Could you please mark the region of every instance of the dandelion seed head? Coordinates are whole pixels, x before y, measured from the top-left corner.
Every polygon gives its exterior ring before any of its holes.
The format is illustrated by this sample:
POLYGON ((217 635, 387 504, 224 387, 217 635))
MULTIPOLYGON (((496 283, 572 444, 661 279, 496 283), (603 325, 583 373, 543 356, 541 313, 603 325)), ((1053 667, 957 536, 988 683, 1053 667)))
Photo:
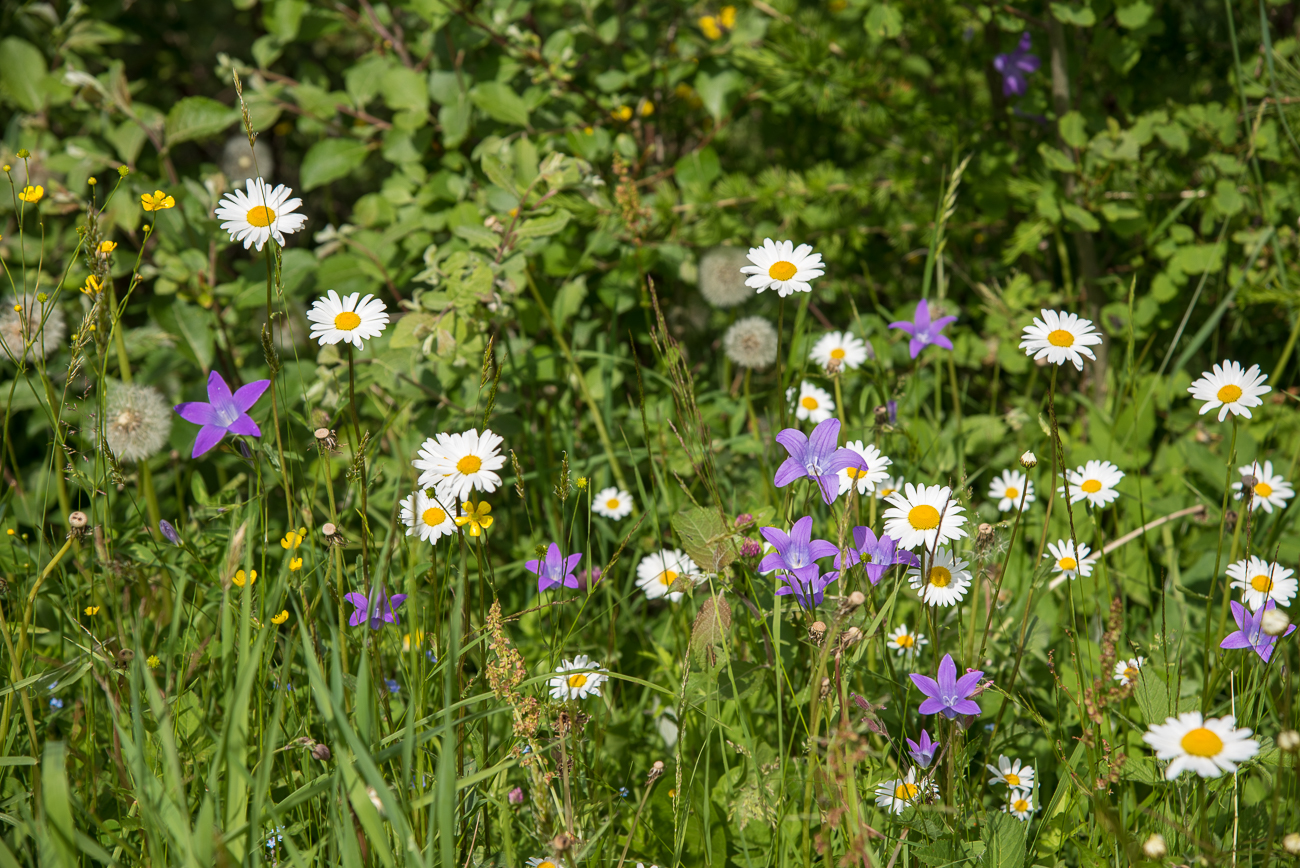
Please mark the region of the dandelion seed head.
POLYGON ((776 360, 778 339, 775 328, 764 318, 756 316, 737 320, 726 332, 723 340, 724 350, 733 363, 743 368, 761 369, 770 365, 776 360))
POLYGON ((134 463, 144 460, 159 452, 167 444, 172 422, 171 408, 158 390, 151 386, 119 383, 111 387, 106 404, 105 436, 110 448, 121 460, 134 463))
POLYGON ((57 307, 47 307, 24 295, 21 299, 10 296, 0 311, 0 353, 12 360, 19 358, 29 339, 33 344, 26 354, 28 362, 35 358, 47 358, 57 349, 66 336, 66 321, 62 310, 57 307))
POLYGON ((731 247, 715 247, 701 257, 699 265, 699 289, 706 301, 714 307, 723 309, 736 306, 755 295, 755 291, 745 284, 746 276, 740 269, 750 263, 744 249, 731 247))

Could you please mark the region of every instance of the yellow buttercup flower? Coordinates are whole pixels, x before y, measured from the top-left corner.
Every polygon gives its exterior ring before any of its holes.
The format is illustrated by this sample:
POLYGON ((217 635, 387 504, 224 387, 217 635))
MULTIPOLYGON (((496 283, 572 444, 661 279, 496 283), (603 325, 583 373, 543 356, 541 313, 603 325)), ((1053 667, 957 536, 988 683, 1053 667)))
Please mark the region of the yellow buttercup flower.
POLYGON ((173 197, 165 194, 162 190, 157 190, 152 194, 141 194, 141 202, 143 209, 147 212, 169 209, 175 207, 175 201, 173 197))
MULTIPOLYGON (((249 575, 246 575, 245 570, 239 569, 232 579, 233 583, 237 586, 243 588, 245 584, 250 582, 249 575)), ((255 583, 258 575, 256 570, 251 570, 251 583, 255 583)))
POLYGON ((291 558, 289 565, 290 572, 295 572, 300 570, 303 564, 303 560, 300 556, 299 558, 291 558))
POLYGON ((97 248, 98 253, 105 256, 114 252, 118 245, 116 242, 106 240, 100 243, 97 248))
POLYGON ((159 657, 156 655, 151 655, 146 659, 146 664, 149 668, 154 669, 158 668, 161 662, 159 657))
POLYGON ((632 118, 633 110, 628 106, 624 105, 612 111, 611 116, 616 120, 624 122, 628 121, 632 118))
POLYGON ((36 204, 45 196, 45 188, 39 184, 34 186, 25 186, 18 197, 23 201, 30 204, 36 204))
POLYGON ((487 502, 481 502, 476 505, 468 501, 461 504, 466 515, 455 517, 454 521, 457 525, 463 528, 468 526, 468 533, 474 537, 480 536, 485 528, 489 528, 495 519, 490 515, 491 507, 487 502))
POLYGON ((271 618, 271 622, 276 625, 280 625, 284 623, 288 620, 289 614, 286 610, 282 610, 279 614, 275 615, 271 618))
POLYGON ((735 28, 737 11, 735 6, 728 5, 722 8, 718 17, 718 22, 724 29, 729 30, 735 28))
POLYGON ((721 38, 723 34, 716 17, 711 15, 706 15, 698 18, 698 24, 702 33, 710 40, 717 40, 721 38))
POLYGON ((639 112, 643 117, 647 117, 653 115, 655 108, 654 103, 649 100, 644 100, 639 107, 639 112))
POLYGON ((89 616, 93 616, 97 614, 100 610, 101 606, 88 606, 83 610, 85 615, 89 616))
POLYGON ((417 647, 423 645, 424 641, 424 631, 415 631, 414 636, 410 633, 405 634, 403 638, 403 651, 409 653, 413 640, 417 647))
POLYGON ((303 527, 296 532, 290 529, 282 539, 280 545, 286 550, 298 548, 305 538, 307 528, 303 527))
POLYGON ((102 289, 102 284, 100 280, 93 275, 88 275, 85 285, 79 290, 84 294, 91 296, 99 294, 102 289))

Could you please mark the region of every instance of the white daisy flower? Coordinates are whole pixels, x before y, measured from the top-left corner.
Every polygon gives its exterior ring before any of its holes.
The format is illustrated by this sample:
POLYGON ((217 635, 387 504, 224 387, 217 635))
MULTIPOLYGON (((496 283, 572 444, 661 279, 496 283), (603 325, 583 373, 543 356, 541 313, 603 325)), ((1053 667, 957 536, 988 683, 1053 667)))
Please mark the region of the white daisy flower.
POLYGON ((995 477, 990 481, 989 495, 990 499, 998 499, 997 509, 1001 512, 1014 511, 1028 506, 1036 500, 1032 483, 1023 472, 1016 470, 1003 470, 999 477, 995 477))
POLYGON ((457 528, 452 516, 444 505, 434 498, 427 495, 423 489, 411 494, 401 502, 401 520, 407 526, 406 536, 418 536, 421 541, 436 543, 441 537, 453 535, 457 528))
MULTIPOLYGON (((831 418, 835 410, 835 404, 830 394, 826 391, 805 380, 801 383, 798 397, 794 410, 797 420, 807 420, 817 424, 831 418)), ((789 388, 786 393, 787 401, 794 401, 794 388, 789 388)))
POLYGON ((878 784, 875 790, 876 804, 894 814, 902 814, 908 806, 917 804, 927 797, 937 794, 937 786, 929 780, 916 781, 916 768, 911 768, 905 778, 886 781, 878 784))
POLYGON ((1250 408, 1263 404, 1260 396, 1271 391, 1271 387, 1262 385, 1268 376, 1261 373, 1258 365, 1252 365, 1248 370, 1235 361, 1226 360, 1221 364, 1214 364, 1212 371, 1203 373, 1202 377, 1187 387, 1194 400, 1205 401, 1199 412, 1203 415, 1219 407, 1218 421, 1222 422, 1230 412, 1248 419, 1252 418, 1250 408))
POLYGON ((1079 575, 1090 576, 1097 556, 1090 557, 1090 549, 1085 543, 1080 543, 1076 553, 1073 541, 1064 539, 1055 543, 1048 543, 1050 557, 1054 560, 1053 573, 1061 573, 1061 578, 1076 579, 1079 575))
POLYGON ((272 236, 281 247, 285 245, 284 233, 296 233, 308 221, 305 215, 294 213, 302 204, 301 199, 291 198, 292 190, 281 184, 272 189, 261 177, 247 182, 245 190, 235 190, 226 194, 218 205, 215 215, 221 222, 221 228, 227 231, 233 241, 242 242, 245 249, 255 245, 259 252, 272 236))
POLYGON ((761 248, 750 248, 747 259, 754 264, 740 268, 741 272, 750 275, 745 282, 759 293, 767 289, 775 289, 782 298, 797 292, 811 292, 810 281, 824 274, 821 255, 813 253, 811 245, 801 244, 796 249, 791 241, 774 242, 768 237, 761 248))
POLYGON ((935 485, 930 486, 907 483, 902 493, 896 492, 888 497, 891 507, 884 512, 885 532, 896 540, 899 548, 910 550, 923 546, 929 550, 937 542, 948 542, 968 535, 962 527, 966 521, 963 508, 953 501, 950 487, 935 485))
POLYGON ((876 485, 875 492, 876 499, 887 499, 891 496, 903 490, 906 481, 901 477, 887 477, 876 485))
POLYGON ((1029 791, 1010 790, 1008 794, 1008 802, 1004 810, 1021 821, 1029 820, 1034 810, 1032 803, 1032 795, 1029 791))
POLYGON ((910 659, 918 656, 921 647, 928 644, 928 640, 924 634, 911 632, 905 623, 891 632, 888 636, 886 644, 888 648, 895 650, 898 656, 910 659))
POLYGON ((1032 791, 1034 783, 1034 768, 1029 765, 1022 765, 1021 760, 1017 759, 1013 761, 1004 755, 999 755, 998 766, 989 764, 985 766, 993 776, 989 780, 989 785, 1004 784, 1014 790, 1020 790, 1027 793, 1032 791))
POLYGON ((932 564, 927 565, 924 577, 919 567, 908 568, 907 576, 912 588, 925 604, 945 607, 955 605, 963 599, 971 583, 971 575, 967 568, 968 562, 955 557, 949 549, 939 548, 935 553, 932 564))
POLYGON ((556 675, 549 680, 550 696, 557 700, 576 700, 585 699, 590 695, 601 696, 600 685, 609 679, 601 667, 584 654, 580 654, 571 660, 563 660, 556 670, 556 675), (575 670, 596 670, 583 672, 575 670))
POLYGON ((643 589, 648 599, 657 599, 665 596, 673 603, 679 602, 684 596, 683 592, 669 590, 681 576, 687 576, 693 581, 698 581, 701 574, 695 562, 682 551, 678 549, 664 549, 643 558, 637 568, 637 586, 643 589))
POLYGON ((341 298, 335 290, 329 290, 327 296, 317 300, 306 315, 311 324, 310 338, 318 340, 321 346, 347 342, 359 349, 363 349, 363 341, 376 337, 383 332, 389 321, 384 302, 368 294, 358 302, 359 292, 341 298))
POLYGON ((866 343, 848 331, 840 332, 836 331, 825 334, 815 343, 810 352, 810 358, 824 368, 829 368, 833 362, 837 362, 841 369, 857 369, 871 356, 866 343))
POLYGON ((533 857, 527 860, 527 864, 528 868, 565 868, 562 862, 548 858, 537 857, 533 857))
POLYGON ((1230 715, 1217 719, 1203 719, 1201 712, 1193 711, 1180 714, 1177 718, 1168 717, 1164 724, 1152 724, 1142 738, 1155 750, 1157 759, 1172 760, 1165 774, 1166 780, 1173 780, 1184 771, 1192 771, 1206 778, 1217 777, 1224 773, 1235 773, 1238 763, 1248 760, 1258 754, 1259 742, 1249 738, 1252 731, 1248 728, 1235 729, 1235 717, 1230 715))
POLYGON ((1252 611, 1256 611, 1272 598, 1279 606, 1287 607, 1296 594, 1300 584, 1294 576, 1294 571, 1279 564, 1270 562, 1253 555, 1228 566, 1225 571, 1231 580, 1230 587, 1242 589, 1242 602, 1252 611))
POLYGON ((1093 323, 1072 313, 1041 309, 1042 319, 1034 318, 1033 324, 1024 328, 1020 348, 1036 360, 1046 358, 1049 363, 1059 365, 1069 361, 1081 372, 1083 367, 1083 355, 1095 361, 1095 356, 1089 347, 1103 342, 1102 335, 1094 330, 1093 323))
POLYGON ((866 466, 865 471, 852 467, 839 470, 839 494, 844 495, 856 484, 858 494, 861 495, 876 489, 877 484, 888 481, 889 475, 885 468, 892 464, 892 460, 884 455, 873 445, 864 445, 861 440, 847 442, 844 447, 852 451, 862 458, 866 466))
MULTIPOLYGON (((1284 510, 1287 500, 1294 496, 1294 491, 1290 483, 1281 475, 1274 475, 1272 461, 1265 461, 1262 467, 1256 462, 1238 469, 1241 476, 1253 476, 1257 480, 1253 487, 1253 496, 1251 502, 1252 511, 1262 508, 1266 512, 1272 514, 1274 507, 1284 510)), ((1236 499, 1243 499, 1243 482, 1239 480, 1232 485, 1233 490, 1237 492, 1236 499)))
POLYGON ((505 458, 499 454, 503 438, 486 429, 481 435, 472 428, 467 431, 455 434, 439 433, 436 439, 429 438, 420 446, 419 457, 411 461, 414 467, 422 472, 417 483, 423 488, 435 488, 440 499, 455 503, 467 500, 472 490, 492 492, 501 484, 501 477, 495 472, 504 466, 505 458))
POLYGON ((1140 656, 1126 660, 1120 660, 1116 662, 1113 671, 1113 678, 1120 682, 1121 686, 1126 686, 1136 681, 1145 662, 1145 658, 1140 656))
MULTIPOLYGON (((1076 503, 1085 499, 1095 508, 1102 508, 1118 498, 1119 494, 1115 487, 1125 474, 1109 461, 1090 460, 1084 465, 1067 472, 1070 503, 1076 503)), ((1058 487, 1058 493, 1064 494, 1064 488, 1058 487)))
POLYGON ((609 487, 597 492, 592 501, 592 510, 599 515, 615 520, 619 520, 631 513, 633 506, 631 495, 627 492, 616 487, 609 487))

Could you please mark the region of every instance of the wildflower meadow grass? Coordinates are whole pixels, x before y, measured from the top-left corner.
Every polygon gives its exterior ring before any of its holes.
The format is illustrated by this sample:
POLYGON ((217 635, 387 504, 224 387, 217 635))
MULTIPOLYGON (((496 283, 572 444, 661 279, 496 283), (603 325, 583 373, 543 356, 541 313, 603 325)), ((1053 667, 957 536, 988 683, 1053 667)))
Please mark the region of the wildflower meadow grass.
POLYGON ((1300 49, 1294 3, 1144 0, 987 3, 780 0, 730 5, 559 0, 138 3, 13 4, 0 11, 0 255, 6 283, 0 319, 0 865, 585 866, 1267 866, 1300 858, 1293 608, 1300 588, 1295 483, 1300 457, 1296 219, 1300 218, 1300 49))

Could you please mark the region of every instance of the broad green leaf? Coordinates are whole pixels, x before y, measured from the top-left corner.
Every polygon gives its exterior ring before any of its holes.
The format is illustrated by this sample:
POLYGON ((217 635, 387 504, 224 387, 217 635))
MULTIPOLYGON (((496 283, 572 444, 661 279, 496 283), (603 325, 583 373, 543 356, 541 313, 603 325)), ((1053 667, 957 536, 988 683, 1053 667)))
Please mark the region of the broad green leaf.
POLYGON ((1075 148, 1083 148, 1088 142, 1086 123, 1082 115, 1077 111, 1070 111, 1058 120, 1058 128, 1063 141, 1075 148))
POLYGON ((373 56, 350 67, 344 75, 345 87, 356 108, 364 108, 380 91, 385 76, 394 62, 382 56, 373 56))
POLYGON ((1118 8, 1115 13, 1117 22, 1126 29, 1136 29, 1145 25, 1153 15, 1155 10, 1151 5, 1143 0, 1137 0, 1137 2, 1118 8))
POLYGON ((446 289, 449 298, 458 309, 463 310, 468 309, 490 296, 493 278, 491 269, 480 254, 461 251, 448 256, 441 269, 447 274, 446 289))
POLYGON ((985 814, 982 831, 982 840, 985 846, 983 856, 979 861, 982 868, 1022 868, 1025 860, 1025 843, 1028 824, 1003 811, 991 810, 985 814))
POLYGON ((1223 267, 1223 249, 1221 245, 1201 244, 1179 247, 1169 263, 1171 269, 1175 268, 1187 274, 1215 273, 1223 267))
POLYGON ((319 141, 310 148, 302 162, 300 176, 303 190, 308 191, 345 177, 361 166, 369 150, 367 143, 355 139, 345 138, 336 138, 319 141))
POLYGON ((1100 224, 1094 215, 1074 203, 1062 202, 1060 205, 1063 215, 1082 229, 1090 232, 1100 230, 1100 224))
POLYGON ((708 188, 721 173, 721 166, 716 152, 709 146, 693 152, 679 159, 675 165, 674 176, 679 187, 685 192, 700 195, 706 193, 708 188))
POLYGON ((735 532, 724 521, 718 510, 699 507, 695 507, 675 513, 670 521, 682 544, 683 549, 700 568, 709 572, 717 572, 739 557, 739 545, 735 532))
POLYGON ((864 19, 864 28, 871 37, 878 40, 896 38, 902 33, 903 21, 902 13, 895 7, 887 3, 878 3, 870 9, 864 19))
POLYGON ((1216 209, 1226 216, 1233 216, 1240 212, 1245 206, 1245 199, 1237 187, 1236 183, 1228 179, 1220 179, 1215 184, 1213 200, 1216 209))
POLYGON ((414 70, 398 66, 389 69, 383 76, 381 83, 381 92, 385 102, 393 110, 405 110, 423 113, 428 110, 429 92, 426 78, 414 70))
POLYGON ((44 103, 44 95, 41 86, 47 74, 46 62, 39 49, 24 40, 11 35, 0 42, 0 83, 6 92, 19 107, 28 112, 38 112, 44 103))
POLYGON ((696 76, 695 87, 705 107, 716 120, 720 120, 727 112, 727 97, 730 92, 741 89, 744 85, 744 81, 739 74, 731 70, 727 70, 713 77, 702 71, 696 76))
POLYGON ((1107 222, 1112 223, 1137 219, 1142 216, 1142 212, 1132 205, 1120 202, 1106 202, 1101 207, 1102 213, 1107 222))
POLYGON ((166 142, 169 147, 181 142, 210 137, 222 132, 240 119, 239 110, 207 97, 195 96, 184 98, 177 102, 167 114, 165 125, 166 142))
POLYGON ((1096 22, 1096 16, 1090 7, 1082 4, 1053 2, 1050 6, 1053 16, 1063 23, 1086 27, 1093 27, 1096 22))
POLYGON ((389 344, 391 348, 402 349, 419 346, 427 336, 431 333, 439 318, 430 314, 416 312, 412 312, 404 315, 399 319, 393 329, 389 344))
POLYGON ((1061 150, 1046 143, 1041 143, 1038 148, 1040 154, 1043 158, 1046 166, 1051 170, 1066 173, 1073 173, 1077 171, 1078 167, 1073 158, 1061 150))
POLYGON ((582 275, 577 278, 562 285, 557 293, 552 305, 552 314, 558 326, 563 326, 569 318, 577 314, 587 295, 586 276, 582 275))
POLYGON ((474 104, 492 118, 503 123, 524 127, 529 126, 529 112, 526 104, 509 86, 500 82, 491 81, 478 84, 469 94, 474 104))
POLYGON ((567 210, 559 209, 555 213, 545 216, 535 217, 527 220, 515 229, 516 236, 520 239, 545 237, 556 234, 566 227, 572 216, 567 210))

